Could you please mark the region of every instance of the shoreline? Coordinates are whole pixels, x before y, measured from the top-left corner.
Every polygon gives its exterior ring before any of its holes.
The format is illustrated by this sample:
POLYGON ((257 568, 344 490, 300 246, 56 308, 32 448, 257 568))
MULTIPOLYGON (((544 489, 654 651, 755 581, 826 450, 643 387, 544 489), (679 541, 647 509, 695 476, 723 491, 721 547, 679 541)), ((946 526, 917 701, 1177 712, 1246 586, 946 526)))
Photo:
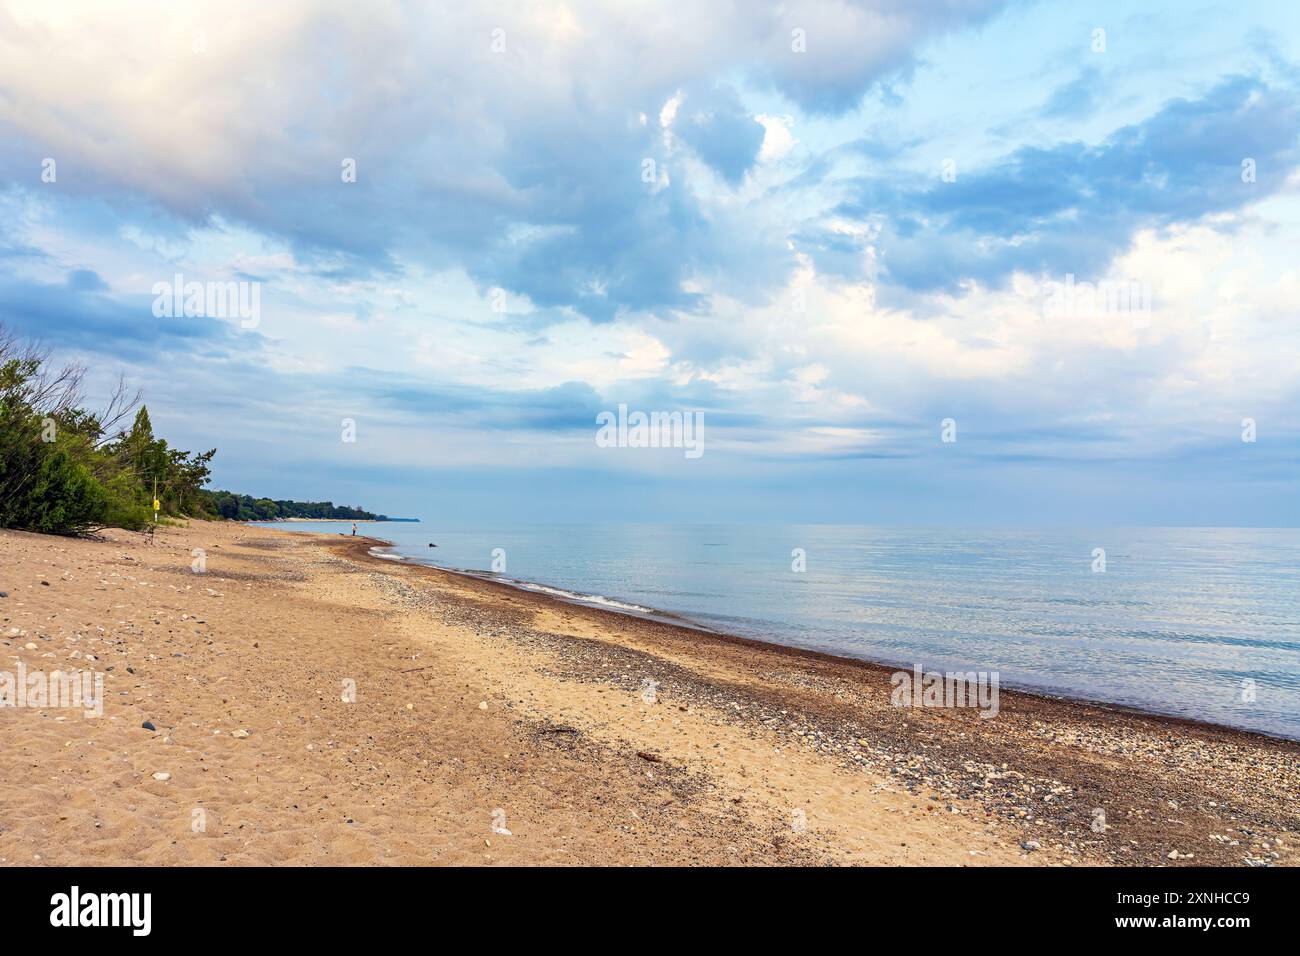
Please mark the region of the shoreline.
MULTIPOLYGON (((1300 784, 1300 743, 1258 732, 1128 708, 1011 689, 1002 693, 1000 718, 985 722, 971 710, 907 709, 888 706, 891 666, 724 633, 707 631, 567 601, 493 580, 411 561, 386 562, 368 552, 381 541, 328 541, 330 548, 350 561, 390 574, 404 567, 411 577, 452 580, 473 593, 589 624, 581 633, 615 631, 621 648, 629 646, 678 661, 727 662, 722 675, 728 696, 736 690, 738 671, 783 670, 799 688, 812 682, 822 693, 790 693, 785 680, 777 679, 776 700, 766 708, 769 715, 802 708, 815 733, 832 740, 816 740, 816 749, 830 757, 842 753, 848 740, 862 742, 887 737, 888 763, 906 753, 909 784, 956 809, 960 800, 979 800, 980 794, 963 775, 971 761, 1015 772, 1013 758, 1055 771, 1032 786, 1086 797, 1081 814, 1055 818, 1062 831, 1087 845, 1092 810, 1129 802, 1136 793, 1148 791, 1143 808, 1127 811, 1140 819, 1194 802, 1184 780, 1174 787, 1161 775, 1143 781, 1129 766, 1126 774, 1100 773, 1098 763, 1128 751, 1165 761, 1166 771, 1180 772, 1185 750, 1218 752, 1222 761, 1236 761, 1243 752, 1266 754, 1300 784), (955 747, 958 752, 935 771, 923 764, 936 762, 926 751, 955 747), (861 712, 844 714, 843 698, 873 712, 867 720, 861 712)), ((1179 829, 1167 833, 1157 822, 1158 851, 1141 862, 1155 866, 1182 859, 1183 849, 1174 844, 1179 829)), ((1007 805, 992 799, 991 817, 1043 820, 1043 811, 1016 796, 1007 805)), ((1284 813, 1285 791, 1276 794, 1288 835, 1300 833, 1300 818, 1284 813)), ((1125 862, 1126 853, 1140 852, 1123 844, 1107 862, 1125 862)), ((1225 802, 1200 796, 1199 803, 1212 814, 1225 802)), ((1210 773, 1211 758, 1198 773, 1210 773)), ((1245 782, 1231 773, 1231 783, 1245 782)))
MULTIPOLYGON (((445 567, 394 554, 390 557, 380 557, 367 550, 351 557, 399 563, 427 569, 533 595, 562 604, 633 619, 651 621, 775 651, 786 650, 851 666, 860 665, 891 675, 901 670, 911 671, 912 665, 846 655, 824 650, 783 643, 779 640, 738 635, 716 629, 692 620, 686 615, 660 609, 646 608, 646 614, 584 601, 580 594, 571 598, 528 587, 529 583, 555 592, 568 590, 544 583, 494 577, 491 573, 445 567)), ((1222 730, 1288 743, 1300 743, 1300 738, 1193 717, 1185 716, 1108 700, 1072 694, 1015 682, 1000 682, 1000 691, 1164 721, 1207 730, 1222 730)), ((394 543, 380 539, 368 538, 370 548, 394 548, 394 543)), ((629 605, 616 597, 607 599, 629 605)), ((298 534, 312 534, 312 532, 290 532, 298 534)))
POLYGON ((146 537, 116 531, 88 541, 1 531, 0 670, 83 668, 103 677, 104 716, 97 719, 54 707, 0 708, 0 865, 430 865, 1254 865, 1300 864, 1300 744, 1243 731, 1005 690, 994 720, 964 708, 897 708, 889 703, 888 667, 628 615, 422 564, 384 560, 367 553, 381 541, 196 521, 146 537), (206 554, 206 574, 192 569, 196 548, 206 554))
MULTIPOLYGON (((728 634, 690 618, 682 613, 636 605, 619 598, 573 591, 543 582, 497 576, 493 573, 462 568, 453 568, 434 564, 396 554, 376 554, 380 549, 396 547, 392 542, 370 539, 378 542, 366 551, 367 557, 433 569, 457 576, 491 583, 526 593, 536 594, 564 604, 602 610, 636 619, 653 620, 710 634, 728 634)), ((781 647, 780 641, 760 641, 781 647)))
POLYGON ((249 519, 245 521, 236 521, 232 523, 261 526, 284 523, 328 523, 351 524, 419 523, 419 519, 351 519, 339 518, 335 519, 317 518, 287 517, 289 518, 259 519, 249 519))

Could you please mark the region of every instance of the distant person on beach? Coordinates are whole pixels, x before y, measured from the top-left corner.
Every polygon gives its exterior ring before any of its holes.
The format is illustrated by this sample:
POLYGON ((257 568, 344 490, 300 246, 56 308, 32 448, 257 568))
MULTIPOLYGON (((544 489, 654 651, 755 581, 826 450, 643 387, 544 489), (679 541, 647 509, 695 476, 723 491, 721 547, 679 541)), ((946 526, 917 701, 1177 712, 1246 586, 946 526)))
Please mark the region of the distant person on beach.
POLYGON ((357 526, 356 522, 352 522, 352 536, 356 536, 357 532, 357 526))

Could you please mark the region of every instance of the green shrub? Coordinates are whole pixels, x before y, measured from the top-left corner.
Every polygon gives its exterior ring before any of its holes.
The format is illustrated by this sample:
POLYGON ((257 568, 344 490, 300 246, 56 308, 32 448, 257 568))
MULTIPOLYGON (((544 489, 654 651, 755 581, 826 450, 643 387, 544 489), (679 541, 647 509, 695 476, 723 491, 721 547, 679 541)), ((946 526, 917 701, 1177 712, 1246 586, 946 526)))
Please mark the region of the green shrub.
POLYGON ((147 409, 140 407, 129 430, 119 428, 138 404, 138 395, 130 397, 121 381, 103 411, 93 412, 83 407, 80 386, 85 369, 78 366, 54 367, 49 360, 49 353, 13 338, 0 324, 0 525, 48 533, 77 534, 108 525, 142 531, 153 521, 152 501, 156 493, 163 515, 207 514, 203 490, 215 450, 196 455, 169 447, 166 441, 154 436, 147 409))
POLYGON ((137 531, 145 530, 149 525, 152 518, 151 503, 144 500, 137 482, 130 472, 118 472, 107 479, 103 484, 106 495, 106 511, 104 525, 110 527, 117 527, 137 531))
POLYGON ((13 526, 38 532, 64 534, 81 532, 104 525, 107 512, 107 495, 85 466, 74 460, 67 450, 53 445, 47 445, 48 451, 40 453, 34 479, 12 504, 13 526))

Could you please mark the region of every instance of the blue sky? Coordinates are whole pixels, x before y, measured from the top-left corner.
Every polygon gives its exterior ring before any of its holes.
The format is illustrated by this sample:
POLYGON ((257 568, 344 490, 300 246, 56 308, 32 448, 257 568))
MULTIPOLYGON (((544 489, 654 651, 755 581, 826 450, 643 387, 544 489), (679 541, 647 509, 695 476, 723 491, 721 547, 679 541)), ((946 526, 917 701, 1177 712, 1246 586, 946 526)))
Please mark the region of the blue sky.
POLYGON ((0 8, 0 321, 92 366, 97 389, 122 371, 144 388, 156 427, 182 447, 218 447, 216 485, 271 497, 326 498, 442 521, 539 518, 1073 525, 1300 524, 1300 272, 1300 12, 1275 4, 940 2, 709 3, 315 4, 84 4, 11 1, 0 8), (618 408, 704 412, 706 451, 597 447, 596 414, 618 408), (257 283, 261 308, 255 328, 233 316, 155 316, 154 287, 180 273, 188 281, 257 283), (1143 291, 1130 302, 1052 298, 1068 285, 1143 291), (342 418, 356 420, 356 443, 340 441, 342 418), (1257 441, 1241 441, 1244 418, 1256 421, 1257 441), (941 441, 941 421, 951 418, 957 441, 941 441))

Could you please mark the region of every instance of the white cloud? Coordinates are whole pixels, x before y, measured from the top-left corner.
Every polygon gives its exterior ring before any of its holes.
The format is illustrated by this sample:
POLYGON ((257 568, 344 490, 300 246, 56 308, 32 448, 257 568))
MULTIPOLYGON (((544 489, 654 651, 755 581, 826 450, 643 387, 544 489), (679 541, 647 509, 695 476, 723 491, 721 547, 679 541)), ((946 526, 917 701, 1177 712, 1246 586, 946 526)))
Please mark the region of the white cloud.
POLYGON ((759 155, 760 162, 769 162, 780 159, 789 153, 797 142, 792 133, 793 117, 787 116, 773 116, 765 114, 756 114, 755 119, 766 129, 759 155))

